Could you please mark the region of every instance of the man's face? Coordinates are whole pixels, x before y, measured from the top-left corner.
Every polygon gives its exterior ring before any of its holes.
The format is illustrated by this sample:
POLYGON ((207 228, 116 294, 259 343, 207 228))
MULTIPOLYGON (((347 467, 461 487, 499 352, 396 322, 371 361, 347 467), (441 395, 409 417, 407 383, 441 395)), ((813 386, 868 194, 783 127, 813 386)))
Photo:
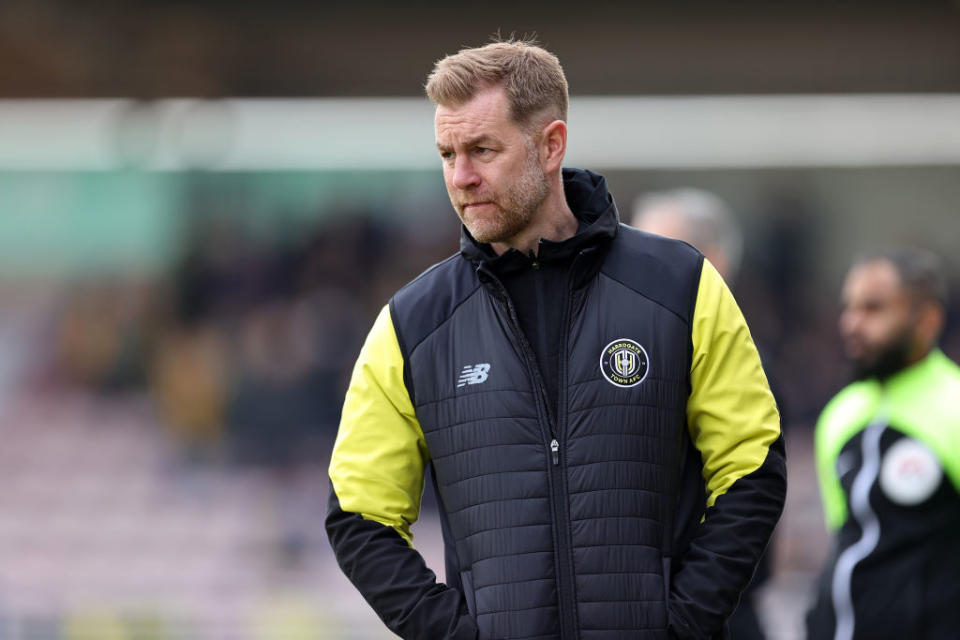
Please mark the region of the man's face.
POLYGON ((843 308, 840 319, 840 330, 845 343, 846 356, 853 362, 855 377, 859 379, 871 377, 886 378, 907 365, 916 345, 913 308, 907 291, 903 288, 898 274, 894 266, 887 260, 877 260, 856 266, 849 273, 844 285, 842 297, 843 308))
POLYGON ((437 106, 435 118, 436 143, 443 162, 444 178, 450 199, 460 218, 472 236, 479 242, 506 242, 528 227, 548 194, 548 185, 534 141, 510 118, 508 101, 502 88, 494 87, 480 91, 472 100, 454 107, 437 106))

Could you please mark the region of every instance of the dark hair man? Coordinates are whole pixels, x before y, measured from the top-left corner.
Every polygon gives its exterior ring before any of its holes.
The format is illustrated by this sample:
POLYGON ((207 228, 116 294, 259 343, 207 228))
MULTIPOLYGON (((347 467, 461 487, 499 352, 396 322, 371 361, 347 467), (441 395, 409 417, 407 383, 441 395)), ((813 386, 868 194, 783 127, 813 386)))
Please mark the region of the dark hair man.
POLYGON ((839 324, 847 355, 853 363, 856 381, 839 393, 826 407, 816 427, 815 450, 827 525, 835 535, 834 550, 821 578, 817 602, 808 617, 809 637, 817 639, 955 638, 960 628, 960 549, 958 542, 960 517, 960 369, 935 347, 944 323, 947 289, 935 255, 916 250, 896 250, 860 261, 849 271, 842 291, 843 308, 839 324))
POLYGON ((743 317, 715 269, 688 245, 623 227, 602 176, 586 171, 561 169, 567 141, 567 84, 556 56, 527 42, 498 42, 439 60, 426 86, 435 105, 436 141, 450 198, 463 224, 459 253, 428 270, 397 293, 377 318, 354 369, 330 466, 332 489, 326 530, 341 567, 391 630, 406 638, 717 638, 751 575, 783 506, 785 471, 777 411, 743 317), (412 546, 409 525, 417 519, 425 467, 432 464, 445 543, 446 583, 441 585, 412 546))

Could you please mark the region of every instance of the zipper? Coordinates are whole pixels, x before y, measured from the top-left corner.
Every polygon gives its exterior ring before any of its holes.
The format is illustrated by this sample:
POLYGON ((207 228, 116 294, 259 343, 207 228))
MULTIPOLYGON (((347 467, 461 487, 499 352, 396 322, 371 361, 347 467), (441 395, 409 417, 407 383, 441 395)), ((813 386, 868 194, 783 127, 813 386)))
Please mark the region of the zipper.
POLYGON ((885 402, 881 400, 881 406, 861 437, 861 467, 853 481, 850 494, 850 516, 860 525, 861 533, 859 540, 840 553, 836 562, 831 584, 831 593, 836 619, 834 640, 852 640, 855 629, 855 612, 852 601, 852 576, 857 565, 874 551, 880 539, 880 527, 879 520, 870 503, 870 493, 879 476, 881 447, 880 441, 887 424, 885 402))
MULTIPOLYGON (((578 638, 578 628, 575 589, 575 576, 570 525, 566 459, 560 459, 559 453, 561 442, 557 441, 558 454, 553 468, 554 482, 559 489, 555 502, 559 564, 557 568, 561 621, 561 638, 578 638)), ((581 252, 574 258, 568 272, 567 293, 561 325, 560 344, 556 347, 561 350, 558 360, 559 377, 557 391, 557 416, 556 420, 558 437, 564 440, 567 428, 566 421, 568 362, 569 358, 566 347, 570 330, 570 319, 576 268, 583 253, 581 252)))
MULTIPOLYGON (((578 637, 573 587, 572 546, 570 537, 566 482, 566 467, 562 462, 559 424, 555 421, 547 399, 547 391, 533 351, 529 341, 520 328, 519 320, 514 306, 505 287, 499 279, 489 272, 485 271, 505 301, 514 333, 519 342, 526 366, 534 384, 539 423, 545 440, 549 440, 548 447, 551 464, 547 467, 556 555, 555 569, 557 574, 558 602, 560 622, 560 640, 573 640, 578 637)), ((565 354, 560 360, 560 377, 558 387, 558 410, 565 403, 566 359, 565 354)), ((569 296, 565 308, 562 329, 562 347, 567 342, 570 302, 569 296)))

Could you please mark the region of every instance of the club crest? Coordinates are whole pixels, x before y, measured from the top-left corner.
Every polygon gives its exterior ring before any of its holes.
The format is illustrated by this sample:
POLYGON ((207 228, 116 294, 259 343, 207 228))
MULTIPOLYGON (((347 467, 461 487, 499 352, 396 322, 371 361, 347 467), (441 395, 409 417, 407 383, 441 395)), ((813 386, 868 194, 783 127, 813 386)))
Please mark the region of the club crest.
POLYGON ((649 369, 649 360, 645 349, 638 343, 629 339, 622 338, 613 341, 606 346, 601 353, 600 364, 601 373, 610 383, 620 387, 632 387, 642 382, 645 378, 649 369))

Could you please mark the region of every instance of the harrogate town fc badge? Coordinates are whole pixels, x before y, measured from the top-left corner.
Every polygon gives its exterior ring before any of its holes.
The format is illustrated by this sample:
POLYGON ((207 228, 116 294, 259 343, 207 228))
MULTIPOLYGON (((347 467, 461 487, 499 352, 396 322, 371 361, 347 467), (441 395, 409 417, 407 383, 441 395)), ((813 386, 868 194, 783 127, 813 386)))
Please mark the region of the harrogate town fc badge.
POLYGON ((632 387, 642 382, 648 373, 649 365, 648 355, 642 346, 633 340, 625 339, 617 339, 607 345, 602 352, 600 362, 601 373, 612 384, 622 387, 632 387))

